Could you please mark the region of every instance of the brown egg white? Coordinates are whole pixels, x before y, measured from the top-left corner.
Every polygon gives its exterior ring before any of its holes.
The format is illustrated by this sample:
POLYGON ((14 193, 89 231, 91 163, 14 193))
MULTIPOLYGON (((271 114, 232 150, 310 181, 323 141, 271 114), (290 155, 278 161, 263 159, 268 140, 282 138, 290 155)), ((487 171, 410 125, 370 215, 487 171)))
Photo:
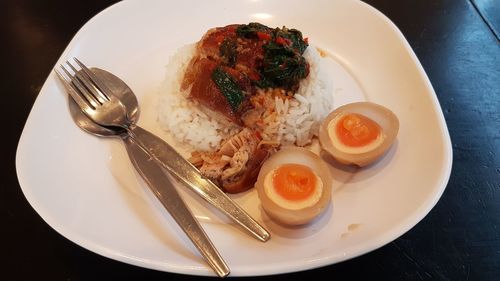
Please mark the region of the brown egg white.
POLYGON ((357 102, 344 105, 336 109, 327 116, 321 124, 319 138, 322 148, 334 157, 339 162, 345 164, 354 164, 361 167, 371 164, 381 158, 393 144, 399 131, 399 121, 396 115, 392 111, 381 105, 370 102, 357 102), (371 135, 364 140, 356 141, 363 138, 367 135, 371 135))
POLYGON ((332 180, 330 172, 328 167, 318 155, 304 148, 292 147, 286 147, 272 155, 262 166, 255 186, 256 186, 261 205, 270 218, 282 224, 289 225, 300 225, 308 223, 321 214, 328 206, 331 200, 332 180), (300 183, 308 182, 310 190, 303 196, 299 194, 300 198, 291 198, 286 192, 292 190, 291 193, 296 195, 293 190, 296 188, 294 184, 290 185, 283 184, 283 178, 300 183), (296 168, 300 169, 300 173, 294 173, 296 168), (309 175, 309 177, 301 177, 302 173, 309 175), (287 170, 288 174, 283 175, 283 170, 287 170), (282 192, 284 187, 285 193, 282 192))

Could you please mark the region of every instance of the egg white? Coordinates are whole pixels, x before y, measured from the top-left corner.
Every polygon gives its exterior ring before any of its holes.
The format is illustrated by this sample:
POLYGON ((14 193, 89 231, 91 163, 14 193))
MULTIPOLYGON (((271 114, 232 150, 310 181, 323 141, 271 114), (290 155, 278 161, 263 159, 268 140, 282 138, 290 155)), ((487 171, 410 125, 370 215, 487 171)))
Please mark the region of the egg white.
POLYGON ((353 147, 343 144, 336 133, 336 126, 338 122, 345 114, 340 114, 334 118, 328 125, 327 129, 328 131, 328 135, 332 141, 332 145, 340 151, 351 154, 359 154, 369 152, 374 150, 381 145, 384 141, 386 137, 382 129, 376 139, 367 144, 363 146, 357 147, 353 147))
POLYGON ((304 199, 300 200, 289 200, 281 196, 276 190, 274 186, 273 179, 276 171, 279 167, 270 172, 265 176, 264 183, 264 192, 267 197, 277 205, 285 209, 292 210, 298 210, 306 208, 313 206, 319 202, 322 196, 323 190, 323 183, 320 177, 313 171, 312 171, 316 179, 315 187, 313 193, 308 197, 304 199))

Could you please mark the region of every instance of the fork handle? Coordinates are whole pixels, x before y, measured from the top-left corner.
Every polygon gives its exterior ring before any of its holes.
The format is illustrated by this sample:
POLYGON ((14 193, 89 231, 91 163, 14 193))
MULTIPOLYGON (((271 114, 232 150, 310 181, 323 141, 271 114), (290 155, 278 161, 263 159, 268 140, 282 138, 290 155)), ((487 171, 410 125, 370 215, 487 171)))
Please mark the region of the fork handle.
POLYGON ((192 214, 180 196, 173 184, 169 181, 165 172, 156 162, 152 160, 148 153, 133 140, 129 137, 125 137, 123 140, 130 158, 134 166, 155 195, 190 239, 219 277, 224 277, 228 275, 230 271, 227 265, 199 223, 192 214))
POLYGON ((202 198, 225 214, 241 226, 252 235, 261 241, 266 242, 270 237, 270 233, 247 213, 232 200, 219 188, 212 182, 201 175, 197 168, 184 158, 171 146, 160 138, 144 129, 136 125, 131 125, 128 129, 129 135, 137 141, 156 161, 173 175, 181 182, 201 196, 202 198))

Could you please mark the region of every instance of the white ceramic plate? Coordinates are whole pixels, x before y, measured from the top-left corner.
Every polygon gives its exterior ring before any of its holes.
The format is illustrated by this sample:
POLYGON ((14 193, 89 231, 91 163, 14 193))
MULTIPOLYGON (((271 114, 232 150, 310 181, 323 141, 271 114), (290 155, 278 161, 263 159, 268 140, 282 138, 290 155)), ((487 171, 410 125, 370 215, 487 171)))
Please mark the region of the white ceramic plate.
MULTIPOLYGON (((389 107, 399 116, 401 127, 397 142, 381 161, 370 167, 358 170, 332 166, 334 184, 333 203, 323 216, 310 225, 298 228, 287 228, 276 225, 263 214, 254 190, 233 198, 272 232, 272 239, 266 243, 256 241, 187 192, 182 193, 232 270, 232 276, 264 275, 304 270, 332 264, 361 255, 389 243, 417 224, 437 202, 446 186, 451 171, 452 151, 446 125, 434 91, 422 67, 400 31, 383 15, 366 4, 356 1, 319 1, 312 6, 300 1, 175 1, 125 1, 108 8, 89 21, 75 36, 62 55, 60 61, 76 56, 88 65, 103 68, 124 79, 138 96, 142 111, 140 124, 160 135, 152 106, 155 94, 164 77, 164 68, 176 48, 197 41, 210 27, 257 21, 273 27, 285 25, 299 29, 314 44, 331 53, 328 65, 335 83, 335 105, 358 100, 369 100, 389 107)), ((165 210, 160 206, 134 171, 119 140, 98 138, 85 133, 75 126, 69 115, 66 96, 52 73, 42 88, 28 119, 19 143, 16 162, 19 181, 25 196, 33 207, 48 224, 68 239, 98 254, 134 265, 165 271, 197 275, 214 275, 165 210)))

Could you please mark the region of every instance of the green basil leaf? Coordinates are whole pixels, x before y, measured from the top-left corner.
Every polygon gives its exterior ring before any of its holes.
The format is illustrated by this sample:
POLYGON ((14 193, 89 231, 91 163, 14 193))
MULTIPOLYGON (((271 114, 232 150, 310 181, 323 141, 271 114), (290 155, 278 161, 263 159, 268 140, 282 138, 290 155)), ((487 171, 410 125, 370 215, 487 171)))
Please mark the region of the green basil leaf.
POLYGON ((225 96, 233 111, 233 113, 237 111, 240 105, 243 100, 244 96, 243 92, 239 86, 228 73, 224 71, 222 67, 218 66, 212 73, 211 77, 214 82, 217 86, 223 95, 225 96))

